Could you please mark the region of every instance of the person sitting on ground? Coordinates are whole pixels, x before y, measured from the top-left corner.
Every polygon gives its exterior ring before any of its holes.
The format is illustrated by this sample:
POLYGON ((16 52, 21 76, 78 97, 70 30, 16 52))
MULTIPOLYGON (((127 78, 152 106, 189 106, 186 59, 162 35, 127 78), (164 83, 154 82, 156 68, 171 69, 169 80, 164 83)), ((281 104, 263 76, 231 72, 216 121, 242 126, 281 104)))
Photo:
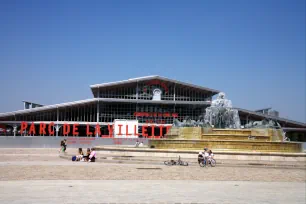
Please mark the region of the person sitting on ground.
POLYGON ((142 141, 139 145, 139 147, 144 147, 142 146, 144 145, 142 141))
POLYGON ((87 147, 86 155, 84 155, 82 160, 80 161, 86 161, 86 163, 89 159, 89 156, 91 152, 89 147, 88 149, 87 147))
POLYGON ((83 158, 84 154, 82 148, 79 148, 78 150, 77 161, 81 161, 83 158))
POLYGON ((90 153, 88 162, 95 162, 96 157, 96 153, 94 148, 92 148, 90 153))

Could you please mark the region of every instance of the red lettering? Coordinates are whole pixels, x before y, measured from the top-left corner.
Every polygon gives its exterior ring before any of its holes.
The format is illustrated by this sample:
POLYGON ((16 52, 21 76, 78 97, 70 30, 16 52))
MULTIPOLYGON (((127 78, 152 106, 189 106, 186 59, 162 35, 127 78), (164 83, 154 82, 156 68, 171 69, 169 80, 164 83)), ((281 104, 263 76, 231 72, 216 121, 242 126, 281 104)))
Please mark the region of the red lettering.
POLYGON ((50 135, 54 135, 54 129, 53 126, 54 128, 54 124, 55 123, 51 122, 48 127, 49 136, 50 135))
POLYGON ((166 126, 166 134, 167 134, 169 130, 170 130, 172 126, 166 126))
POLYGON ((139 135, 136 130, 137 126, 136 128, 136 125, 134 125, 134 136, 139 136, 139 135))
POLYGON ((126 136, 132 135, 133 134, 129 134, 128 131, 128 125, 126 125, 126 136))
POLYGON ((170 113, 164 113, 163 116, 166 117, 170 117, 170 113))
POLYGON ((110 125, 108 124, 109 137, 113 137, 113 129, 112 125, 110 125))
POLYGON ((67 135, 67 137, 70 131, 70 125, 68 124, 64 124, 63 127, 63 134, 64 136, 67 135))
POLYGON ((134 112, 134 116, 147 117, 172 117, 176 118, 178 117, 178 113, 159 113, 155 112, 151 113, 147 112, 134 112))
POLYGON ((148 137, 147 131, 147 127, 149 127, 145 125, 143 126, 142 127, 142 136, 144 137, 148 137))
POLYGON ((161 124, 160 129, 160 137, 164 136, 163 135, 163 126, 161 124))
POLYGON ((73 124, 73 136, 78 136, 79 135, 78 128, 79 124, 73 124))
POLYGON ((35 126, 33 122, 32 123, 29 130, 29 135, 33 135, 31 134, 35 135, 36 133, 35 126))
POLYGON ((100 126, 98 123, 95 128, 95 135, 96 135, 100 136, 101 134, 100 126))
POLYGON ((172 113, 172 117, 177 118, 178 116, 178 114, 176 113, 172 113))
POLYGON ((155 137, 154 130, 155 132, 155 126, 153 124, 151 127, 152 133, 151 137, 155 138, 153 137, 155 137))
POLYGON ((123 125, 122 124, 118 124, 119 128, 119 132, 118 135, 122 135, 121 128, 123 125))
POLYGON ((86 133, 87 137, 88 135, 92 136, 92 134, 94 133, 90 132, 90 129, 89 124, 87 124, 86 129, 86 133))
POLYGON ((46 124, 44 123, 40 123, 40 127, 39 134, 42 135, 46 135, 46 130, 45 132, 46 124))
POLYGON ((20 133, 23 134, 23 133, 26 129, 28 125, 26 122, 22 122, 21 125, 20 133))

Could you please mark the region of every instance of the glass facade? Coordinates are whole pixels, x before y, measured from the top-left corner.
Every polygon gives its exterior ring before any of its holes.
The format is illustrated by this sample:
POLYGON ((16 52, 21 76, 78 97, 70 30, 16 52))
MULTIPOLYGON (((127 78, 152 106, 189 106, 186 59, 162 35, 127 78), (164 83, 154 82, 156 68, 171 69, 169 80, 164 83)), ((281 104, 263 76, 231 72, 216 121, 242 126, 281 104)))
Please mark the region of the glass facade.
POLYGON ((162 92, 161 96, 161 100, 174 101, 172 100, 181 101, 210 101, 214 93, 207 91, 203 91, 203 89, 199 89, 182 85, 159 80, 152 80, 145 82, 137 82, 128 84, 112 86, 108 87, 102 87, 97 90, 98 94, 94 97, 107 98, 129 99, 152 100, 153 98, 153 91, 156 89, 160 89, 162 92))

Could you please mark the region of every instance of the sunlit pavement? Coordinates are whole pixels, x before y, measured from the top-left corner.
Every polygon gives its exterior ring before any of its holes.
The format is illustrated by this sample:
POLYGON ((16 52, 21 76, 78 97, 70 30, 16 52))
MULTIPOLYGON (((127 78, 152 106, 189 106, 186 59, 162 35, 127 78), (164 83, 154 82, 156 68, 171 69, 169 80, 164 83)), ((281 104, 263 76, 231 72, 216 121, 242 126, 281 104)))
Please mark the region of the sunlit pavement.
POLYGON ((162 202, 171 203, 254 203, 298 203, 305 204, 305 183, 271 182, 226 181, 175 181, 169 180, 165 181, 147 180, 142 181, 136 180, 125 181, 119 180, 82 181, 74 180, 42 180, 38 181, 0 181, 0 203, 101 203, 158 203, 162 202))

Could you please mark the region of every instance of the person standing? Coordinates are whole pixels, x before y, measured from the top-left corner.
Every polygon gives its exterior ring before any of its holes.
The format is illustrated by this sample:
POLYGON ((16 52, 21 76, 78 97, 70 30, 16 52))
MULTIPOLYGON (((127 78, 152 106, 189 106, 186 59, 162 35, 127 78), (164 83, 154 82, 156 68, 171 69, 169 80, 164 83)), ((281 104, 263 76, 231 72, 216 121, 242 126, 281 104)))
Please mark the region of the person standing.
POLYGON ((65 138, 63 141, 63 152, 65 152, 67 147, 67 140, 65 138))
POLYGON ((64 140, 61 140, 60 144, 60 148, 59 152, 65 151, 64 150, 64 140))

